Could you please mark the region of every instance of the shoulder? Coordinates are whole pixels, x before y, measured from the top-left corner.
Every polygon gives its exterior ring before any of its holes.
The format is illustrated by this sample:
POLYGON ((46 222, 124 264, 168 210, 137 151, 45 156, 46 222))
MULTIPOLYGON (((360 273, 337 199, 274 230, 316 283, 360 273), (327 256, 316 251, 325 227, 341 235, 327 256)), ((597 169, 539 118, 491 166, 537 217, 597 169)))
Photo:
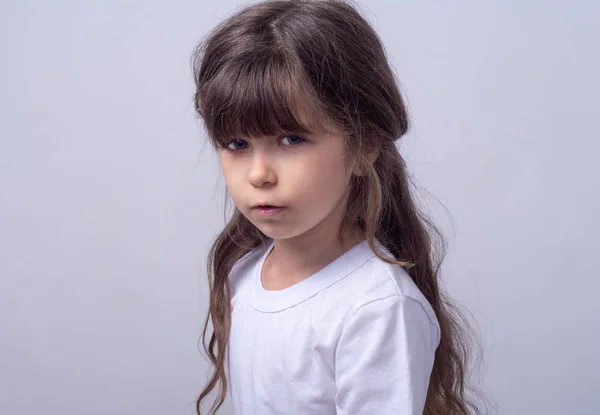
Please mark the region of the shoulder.
POLYGON ((353 297, 342 323, 334 350, 335 372, 337 390, 336 403, 345 413, 422 413, 425 402, 436 350, 440 341, 440 332, 438 323, 432 308, 405 270, 399 266, 390 264, 374 256, 345 280, 348 289, 353 290, 353 297), (370 379, 366 388, 356 379, 370 379))
MULTIPOLYGON (((393 310, 400 312, 409 308, 412 312, 423 313, 427 318, 434 331, 439 331, 439 325, 434 311, 431 305, 405 270, 400 266, 387 263, 373 254, 370 259, 340 282, 341 286, 339 291, 343 292, 350 296, 350 306, 347 311, 347 320, 351 318, 361 311, 380 308, 387 310, 386 314, 393 318, 395 313, 388 313, 393 310)), ((390 255, 388 251, 379 243, 378 246, 385 255, 390 255)))

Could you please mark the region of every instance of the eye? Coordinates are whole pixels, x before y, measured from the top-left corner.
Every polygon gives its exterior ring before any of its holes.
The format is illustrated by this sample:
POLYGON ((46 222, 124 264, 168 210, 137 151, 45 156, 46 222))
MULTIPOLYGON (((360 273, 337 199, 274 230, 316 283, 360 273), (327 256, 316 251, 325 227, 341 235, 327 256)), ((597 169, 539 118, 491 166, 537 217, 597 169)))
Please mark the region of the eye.
POLYGON ((285 146, 292 146, 300 144, 305 141, 303 138, 293 135, 286 135, 288 136, 284 136, 281 140, 281 143, 285 146))
POLYGON ((248 143, 244 140, 237 139, 233 139, 227 146, 228 150, 236 151, 244 149, 248 147, 248 143))

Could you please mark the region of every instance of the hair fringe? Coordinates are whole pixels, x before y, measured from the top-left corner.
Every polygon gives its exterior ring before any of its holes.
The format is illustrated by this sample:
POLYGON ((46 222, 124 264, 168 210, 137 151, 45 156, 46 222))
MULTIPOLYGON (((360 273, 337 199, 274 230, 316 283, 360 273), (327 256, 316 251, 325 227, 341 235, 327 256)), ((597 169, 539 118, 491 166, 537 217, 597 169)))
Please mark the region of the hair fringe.
MULTIPOLYGON (((407 111, 380 39, 369 24, 348 0, 269 0, 245 7, 218 26, 193 54, 192 63, 196 86, 195 103, 213 145, 218 148, 230 137, 272 135, 288 131, 308 131, 324 125, 323 120, 333 121, 344 130, 349 165, 358 167, 363 174, 352 177, 347 211, 342 230, 356 228, 362 232, 373 252, 382 260, 403 267, 434 309, 440 326, 441 340, 436 352, 424 411, 425 415, 454 415, 481 414, 484 399, 469 383, 469 363, 476 341, 468 321, 441 289, 440 271, 445 245, 441 234, 415 204, 407 168, 395 142, 407 132, 409 124, 407 111), (394 256, 390 258, 379 250, 377 240, 394 256), (368 157, 376 153, 374 162, 368 157)), ((267 238, 242 215, 237 208, 211 248, 207 261, 210 296, 209 312, 203 328, 203 344, 214 370, 198 398, 196 407, 198 415, 202 414, 201 405, 213 393, 217 394, 208 413, 214 415, 222 405, 227 393, 226 360, 231 324, 229 275, 235 263, 254 248, 265 244, 267 238)))

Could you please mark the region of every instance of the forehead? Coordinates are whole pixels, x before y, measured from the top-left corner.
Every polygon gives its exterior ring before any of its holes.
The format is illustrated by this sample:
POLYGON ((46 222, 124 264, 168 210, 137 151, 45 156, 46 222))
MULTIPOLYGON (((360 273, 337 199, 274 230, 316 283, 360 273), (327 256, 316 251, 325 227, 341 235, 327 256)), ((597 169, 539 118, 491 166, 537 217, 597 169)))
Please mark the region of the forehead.
POLYGON ((254 61, 252 65, 248 65, 246 61, 236 65, 232 63, 221 69, 215 77, 200 86, 197 94, 198 108, 210 138, 217 145, 239 138, 274 136, 284 133, 311 134, 334 132, 339 129, 304 74, 275 59, 259 58, 258 62, 254 61))
POLYGON ((257 139, 267 137, 277 137, 286 134, 296 134, 308 136, 321 136, 337 134, 341 134, 341 128, 329 117, 325 114, 317 114, 317 113, 300 109, 292 111, 296 122, 290 123, 289 127, 283 127, 278 130, 274 129, 266 129, 255 136, 243 135, 239 138, 252 138, 257 139))
POLYGON ((314 135, 325 135, 338 133, 340 129, 327 113, 319 111, 319 103, 308 104, 296 101, 288 104, 280 104, 276 107, 266 108, 261 108, 259 115, 251 109, 237 117, 230 116, 226 123, 229 128, 212 129, 212 136, 219 141, 228 141, 235 138, 257 138, 278 136, 285 134, 314 135))

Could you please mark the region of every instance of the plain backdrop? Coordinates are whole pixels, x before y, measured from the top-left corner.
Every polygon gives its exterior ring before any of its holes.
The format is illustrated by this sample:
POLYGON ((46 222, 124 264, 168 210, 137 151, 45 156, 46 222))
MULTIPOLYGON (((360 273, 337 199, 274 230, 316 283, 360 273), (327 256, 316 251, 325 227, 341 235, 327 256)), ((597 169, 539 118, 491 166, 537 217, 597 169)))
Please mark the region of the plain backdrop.
MULTIPOLYGON (((0 4, 0 415, 191 414, 208 367, 197 346, 207 301, 204 259, 210 243, 223 224, 223 184, 216 158, 193 111, 189 56, 199 38, 242 3, 235 0, 122 1, 10 1, 0 4)), ((599 247, 600 61, 599 1, 463 1, 455 2, 363 0, 358 3, 382 37, 410 107, 414 127, 400 145, 418 185, 436 197, 423 199, 451 242, 444 273, 449 292, 475 316, 485 350, 483 376, 486 394, 497 404, 500 415, 599 415, 600 365, 599 247)))

